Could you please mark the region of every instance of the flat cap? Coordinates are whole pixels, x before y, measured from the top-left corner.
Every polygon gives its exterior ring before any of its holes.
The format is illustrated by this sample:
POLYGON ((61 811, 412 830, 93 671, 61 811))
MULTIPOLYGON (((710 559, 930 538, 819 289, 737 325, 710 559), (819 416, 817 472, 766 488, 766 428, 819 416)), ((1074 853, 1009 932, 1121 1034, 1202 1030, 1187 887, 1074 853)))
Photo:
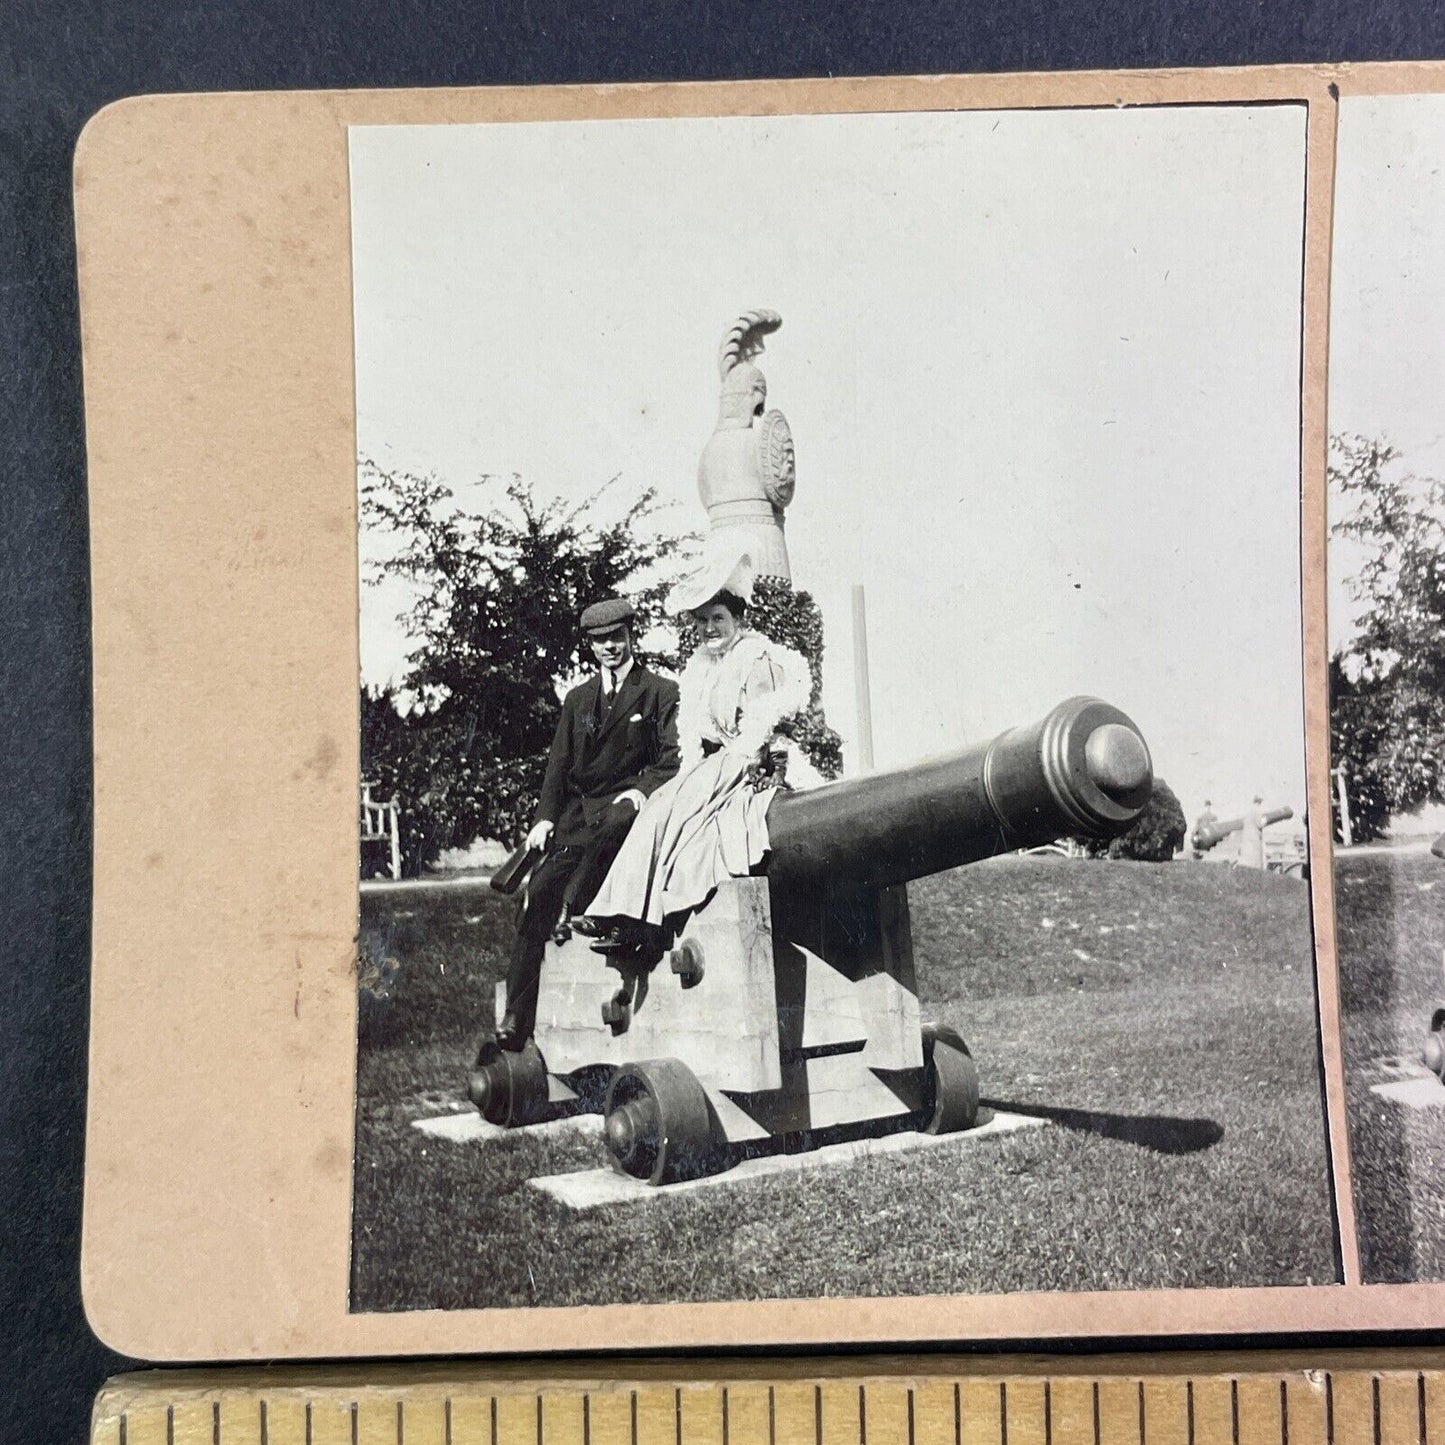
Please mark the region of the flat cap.
POLYGON ((624 598, 614 597, 604 599, 589 606, 582 612, 580 622, 581 630, 586 633, 611 629, 634 618, 635 612, 632 603, 624 598))

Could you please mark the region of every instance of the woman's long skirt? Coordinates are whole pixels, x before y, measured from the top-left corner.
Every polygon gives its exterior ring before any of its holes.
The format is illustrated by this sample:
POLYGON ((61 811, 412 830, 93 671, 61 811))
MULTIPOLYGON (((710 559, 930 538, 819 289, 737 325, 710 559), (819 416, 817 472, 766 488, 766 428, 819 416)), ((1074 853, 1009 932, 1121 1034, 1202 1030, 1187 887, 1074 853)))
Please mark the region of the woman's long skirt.
POLYGON ((776 790, 754 791, 745 779, 749 760, 718 750, 658 789, 644 804, 598 893, 585 913, 603 919, 626 917, 660 925, 666 917, 701 905, 725 878, 746 876, 766 854, 769 844, 765 815, 776 790))

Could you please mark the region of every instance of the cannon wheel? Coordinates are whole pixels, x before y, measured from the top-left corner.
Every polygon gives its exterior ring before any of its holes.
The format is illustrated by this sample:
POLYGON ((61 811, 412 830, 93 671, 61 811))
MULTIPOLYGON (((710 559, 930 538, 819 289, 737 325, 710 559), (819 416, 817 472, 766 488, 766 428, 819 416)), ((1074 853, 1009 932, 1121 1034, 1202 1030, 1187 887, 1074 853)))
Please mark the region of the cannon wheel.
POLYGON ((1431 1020, 1430 1032, 1426 1037, 1422 1050, 1422 1059, 1425 1065, 1438 1077, 1445 1081, 1445 1008, 1436 1011, 1431 1020))
POLYGON ((979 1086, 977 1068, 962 1037, 954 1029, 926 1023, 923 1028, 925 1071, 922 1131, 929 1134, 946 1134, 970 1129, 976 1124, 979 1110, 979 1086))
POLYGON ((514 1127, 540 1121, 547 1116, 549 1104, 548 1077, 545 1063, 534 1042, 529 1041, 522 1051, 490 1050, 485 1062, 480 1061, 471 1073, 468 1092, 479 1113, 487 1122, 504 1127, 514 1127))
POLYGON ((704 1090, 688 1066, 673 1058, 626 1064, 614 1072, 604 1105, 604 1134, 615 1165, 620 1171, 656 1186, 705 1175, 717 1167, 721 1153, 715 1122, 704 1090))

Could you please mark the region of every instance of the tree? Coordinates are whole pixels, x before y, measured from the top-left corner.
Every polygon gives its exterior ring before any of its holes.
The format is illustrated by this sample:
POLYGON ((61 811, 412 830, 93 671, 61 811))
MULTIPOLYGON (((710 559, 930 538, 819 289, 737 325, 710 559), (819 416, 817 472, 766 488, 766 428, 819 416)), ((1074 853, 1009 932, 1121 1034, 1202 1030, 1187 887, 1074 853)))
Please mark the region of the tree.
MULTIPOLYGON (((1389 741, 1391 726, 1385 693, 1348 675, 1340 654, 1334 655, 1329 666, 1331 757, 1333 767, 1344 767, 1353 840, 1368 841, 1383 836, 1391 815, 1389 768, 1389 741)), ((1337 788, 1332 778, 1331 803, 1335 838, 1343 838, 1337 788)))
POLYGON ((1177 796, 1161 777, 1155 777, 1150 797, 1140 815, 1126 832, 1109 841, 1087 840, 1084 846, 1089 857, 1160 862, 1170 861, 1183 846, 1187 829, 1185 817, 1177 796))
POLYGON ((1346 434, 1331 439, 1329 482, 1338 517, 1331 534, 1357 544, 1364 558, 1347 586, 1362 608, 1355 635, 1331 659, 1331 734, 1335 761, 1344 761, 1355 832, 1361 839, 1380 835, 1390 814, 1410 811, 1427 802, 1445 801, 1445 481, 1417 476, 1399 467, 1400 454, 1386 442, 1346 434))
POLYGON ((602 517, 611 482, 578 504, 538 500, 520 479, 481 478, 475 510, 461 505, 452 489, 433 474, 422 476, 363 460, 358 473, 364 523, 392 537, 395 550, 368 581, 394 575, 413 585, 416 599, 403 619, 412 642, 403 689, 407 704, 396 693, 362 693, 362 770, 381 796, 395 795, 401 805, 403 870, 414 876, 443 850, 491 836, 511 845, 526 831, 560 710, 556 686, 586 666, 576 620, 584 606, 601 597, 626 591, 639 611, 639 636, 661 615, 661 601, 674 577, 670 569, 687 555, 687 541, 655 530, 660 507, 651 488, 611 521, 602 517))

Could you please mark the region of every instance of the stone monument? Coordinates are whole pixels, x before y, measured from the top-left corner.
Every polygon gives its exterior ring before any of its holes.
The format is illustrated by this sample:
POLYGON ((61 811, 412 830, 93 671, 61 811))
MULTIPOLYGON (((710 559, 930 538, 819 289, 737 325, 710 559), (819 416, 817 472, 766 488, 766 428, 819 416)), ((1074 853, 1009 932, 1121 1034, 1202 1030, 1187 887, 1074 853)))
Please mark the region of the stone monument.
MULTIPOLYGON (((809 662, 812 686, 808 709, 783 724, 780 731, 791 737, 825 779, 838 777, 842 763, 840 738, 826 721, 821 703, 823 632, 821 613, 809 592, 794 589, 784 532, 784 510, 794 498, 795 462, 792 434, 781 411, 766 411, 767 383, 753 359, 763 350, 764 338, 779 329, 782 317, 773 310, 757 309, 742 314, 725 332, 718 353, 721 392, 718 425, 702 451, 697 484, 713 538, 724 532, 730 541, 746 533, 756 579, 747 621, 765 636, 802 654, 809 662)), ((680 653, 685 658, 696 645, 696 631, 689 622, 680 629, 680 653)))
POLYGON ((727 530, 745 530, 754 538, 753 562, 757 575, 792 580, 784 532, 784 510, 792 500, 795 484, 795 460, 791 432, 781 411, 766 411, 767 381, 753 360, 764 348, 764 338, 782 326, 779 313, 760 309, 744 313, 726 330, 719 349, 718 364, 722 384, 717 427, 704 449, 699 466, 698 488, 713 534, 727 530))

